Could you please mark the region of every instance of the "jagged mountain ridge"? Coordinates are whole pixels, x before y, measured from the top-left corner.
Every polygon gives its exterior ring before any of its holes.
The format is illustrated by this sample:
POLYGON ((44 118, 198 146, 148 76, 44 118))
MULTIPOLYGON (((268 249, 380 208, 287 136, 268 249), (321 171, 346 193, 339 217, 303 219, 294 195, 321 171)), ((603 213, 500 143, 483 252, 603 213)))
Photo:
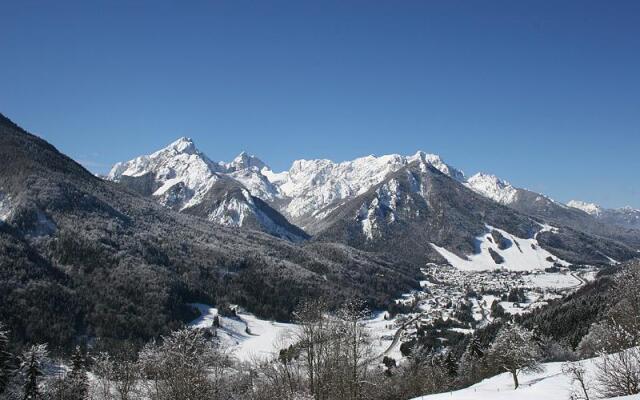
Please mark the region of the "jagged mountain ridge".
MULTIPOLYGON (((640 246, 640 232, 622 232, 595 219, 591 216, 556 202, 543 195, 516 187, 492 175, 478 173, 466 179, 464 173, 448 165, 439 156, 419 151, 412 156, 391 155, 362 157, 354 160, 337 163, 324 159, 294 161, 290 170, 278 173, 273 172, 264 162, 243 152, 231 163, 205 161, 206 165, 213 165, 217 170, 214 174, 223 174, 243 185, 252 196, 261 199, 309 233, 317 236, 317 240, 329 238, 344 243, 358 243, 358 247, 371 250, 380 249, 387 246, 369 246, 374 237, 367 237, 364 243, 351 226, 346 236, 335 235, 335 226, 349 224, 351 217, 364 222, 371 220, 371 226, 364 230, 365 236, 373 236, 375 215, 390 209, 387 198, 378 198, 377 210, 362 204, 356 217, 343 210, 351 208, 353 200, 372 190, 388 190, 378 186, 391 176, 413 164, 419 165, 423 172, 432 168, 452 180, 452 186, 447 190, 459 190, 458 186, 464 186, 492 202, 517 212, 517 217, 511 212, 501 211, 517 220, 522 214, 536 221, 525 235, 534 236, 543 224, 548 223, 565 229, 547 230, 540 234, 540 243, 574 261, 591 262, 607 262, 612 254, 627 259, 631 251, 619 243, 611 244, 611 254, 600 254, 604 249, 593 245, 596 240, 593 236, 616 240, 632 246, 640 246), (579 257, 570 247, 580 248, 589 257, 579 257), (340 215, 348 221, 343 224, 335 222, 336 215, 340 215), (579 240, 575 237, 581 232, 588 233, 579 240), (580 240, 589 243, 585 249, 580 240), (330 227, 334 234, 324 232, 330 227)), ((462 242, 472 243, 490 221, 476 220, 464 234, 459 231, 462 242)), ((458 243, 450 250, 463 256, 480 250, 466 246, 459 247, 458 243)), ((441 234, 429 229, 433 244, 451 245, 437 236, 441 234)), ((428 242, 417 246, 423 248, 421 256, 428 256, 433 248, 428 242)), ((384 239, 397 241, 397 231, 381 235, 384 239)), ((486 203, 476 196, 474 205, 484 207, 486 203)), ((405 210, 396 209, 388 215, 402 214, 405 210)), ((211 197, 208 202, 221 203, 211 197)), ((140 163, 134 161, 129 163, 136 167, 140 163)), ((510 231, 511 235, 526 233, 510 231)), ((412 197, 412 202, 416 204, 420 201, 412 197)), ((444 225, 435 223, 441 229, 445 229, 444 225)), ((123 174, 120 181, 129 179, 123 174)), ((430 220, 422 220, 426 224, 432 224, 430 220)), ((134 169, 129 174, 141 173, 134 169)), ((416 238, 404 238, 410 242, 416 238)))
POLYGON ((632 258, 636 255, 634 250, 623 244, 579 232, 568 227, 552 228, 538 220, 477 193, 428 164, 416 161, 390 175, 382 182, 363 194, 346 202, 312 227, 313 231, 318 232, 314 240, 336 241, 369 251, 382 251, 421 264, 428 262, 442 262, 446 255, 442 248, 464 261, 481 254, 480 242, 486 234, 498 235, 497 228, 513 237, 509 246, 517 250, 516 257, 508 257, 508 263, 503 265, 503 257, 513 253, 491 239, 489 255, 493 260, 485 265, 518 269, 527 269, 547 267, 559 262, 594 264, 606 264, 613 258, 624 260, 632 258), (520 244, 533 247, 538 256, 527 256, 531 249, 522 249, 520 244), (520 265, 530 259, 534 264, 520 265), (550 253, 556 256, 546 262, 550 253))
POLYGON ((446 164, 436 155, 419 152, 411 156, 403 156, 396 154, 377 157, 369 156, 339 163, 324 159, 318 160, 296 160, 288 171, 274 173, 262 160, 243 152, 230 163, 210 161, 188 138, 181 138, 165 148, 147 156, 141 156, 127 162, 116 163, 106 179, 118 181, 138 191, 140 187, 146 189, 140 193, 158 198, 161 203, 178 210, 188 208, 200 203, 215 181, 223 174, 239 182, 254 196, 263 200, 271 205, 295 224, 304 228, 325 216, 342 202, 365 192, 372 186, 382 181, 389 174, 416 160, 432 165, 444 173, 459 181, 464 180, 464 173, 446 164), (163 197, 168 190, 170 196, 163 197))

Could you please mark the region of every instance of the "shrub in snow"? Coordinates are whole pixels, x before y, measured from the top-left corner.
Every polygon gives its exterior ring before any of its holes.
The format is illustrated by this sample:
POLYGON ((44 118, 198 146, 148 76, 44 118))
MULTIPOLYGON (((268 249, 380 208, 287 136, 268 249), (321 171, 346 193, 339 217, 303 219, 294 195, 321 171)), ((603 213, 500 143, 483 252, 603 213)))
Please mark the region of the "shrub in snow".
POLYGON ((597 363, 597 369, 596 380, 598 387, 598 391, 604 398, 633 395, 640 393, 640 349, 638 347, 612 354, 602 354, 597 363))

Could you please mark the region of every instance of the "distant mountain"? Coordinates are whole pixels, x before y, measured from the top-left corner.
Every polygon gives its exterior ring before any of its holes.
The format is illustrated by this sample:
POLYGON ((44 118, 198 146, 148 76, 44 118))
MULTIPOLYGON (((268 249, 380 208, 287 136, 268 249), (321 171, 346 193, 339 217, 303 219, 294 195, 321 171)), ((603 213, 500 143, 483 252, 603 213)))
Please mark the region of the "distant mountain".
POLYGON ((573 200, 567 203, 567 206, 581 210, 594 217, 603 223, 627 229, 631 229, 640 230, 640 210, 628 206, 616 209, 610 209, 604 208, 596 204, 573 200))
POLYGON ((514 187, 509 183, 493 175, 483 174, 477 174, 466 180, 466 185, 478 193, 522 213, 556 226, 561 226, 600 237, 618 241, 634 248, 640 249, 640 222, 633 224, 640 219, 634 218, 640 213, 634 213, 633 210, 604 212, 597 206, 584 203, 572 203, 573 206, 562 204, 544 195, 525 189, 514 187))
POLYGON ((460 268, 488 269, 504 267, 512 269, 531 269, 548 267, 560 262, 594 264, 609 263, 611 259, 625 260, 636 256, 635 250, 621 243, 580 232, 567 227, 553 227, 545 224, 543 220, 532 217, 480 195, 458 180, 451 178, 425 161, 416 161, 389 175, 383 182, 372 187, 366 192, 343 203, 315 224, 309 227, 309 231, 316 233, 315 240, 336 241, 369 251, 381 251, 417 263, 446 261, 460 268), (472 261, 479 265, 469 267, 472 261))
POLYGON ((259 198, 254 196, 251 192, 267 200, 272 199, 277 194, 277 190, 258 170, 267 167, 262 161, 243 152, 230 163, 213 162, 197 149, 192 140, 183 137, 166 147, 150 155, 141 156, 129 161, 114 165, 107 178, 117 182, 141 194, 156 199, 159 203, 176 211, 182 211, 201 216, 210 221, 223 225, 240 227, 244 226, 263 231, 279 237, 294 241, 304 240, 309 236, 299 228, 289 223, 286 218, 259 198))
POLYGON ((403 156, 396 154, 386 155, 378 157, 369 156, 339 163, 324 159, 318 160, 296 160, 288 171, 276 174, 268 170, 262 170, 263 174, 275 185, 279 188, 280 199, 277 205, 282 212, 289 217, 291 221, 305 228, 314 225, 343 202, 368 191, 373 186, 381 182, 390 174, 417 160, 430 165, 451 177, 460 180, 464 177, 463 173, 447 165, 436 155, 418 152, 412 156, 403 156))
POLYGON ((588 203, 576 200, 572 200, 567 203, 567 206, 578 209, 585 212, 590 215, 595 216, 600 215, 603 210, 599 205, 592 203, 588 203))
POLYGON ((167 206, 197 215, 225 225, 240 226, 251 220, 251 226, 291 240, 306 237, 305 233, 288 222, 286 218, 313 236, 315 241, 334 241, 370 251, 380 251, 399 257, 410 255, 414 262, 453 260, 451 253, 463 261, 486 253, 484 260, 500 266, 528 263, 540 268, 550 265, 535 260, 551 258, 548 251, 567 261, 581 263, 603 263, 627 259, 635 254, 633 248, 640 248, 640 231, 622 230, 585 213, 528 190, 519 188, 493 175, 478 173, 467 179, 463 172, 447 164, 438 156, 420 151, 411 156, 391 155, 363 157, 338 163, 323 159, 294 161, 289 170, 277 173, 256 157, 243 153, 230 163, 210 161, 186 139, 182 139, 157 153, 114 166, 110 178, 132 187, 147 187, 150 174, 152 190, 146 191, 167 206), (522 242, 533 240, 530 244, 543 253, 526 258, 523 251, 518 254, 489 245, 481 246, 490 230, 487 226, 500 229, 522 242), (188 158, 171 149, 176 147, 190 149, 188 158), (436 172, 443 177, 437 179, 432 176, 436 172), (131 184, 135 179, 144 183, 131 184), (234 188, 232 193, 223 188, 234 188))
POLYGON ((481 173, 477 173, 469 178, 466 182, 467 186, 478 193, 499 203, 505 205, 515 203, 518 190, 509 183, 493 175, 481 173))
MULTIPOLYGON (((366 253, 341 244, 306 242, 295 244, 246 227, 241 229, 212 224, 192 214, 210 215, 211 208, 197 209, 195 204, 178 212, 136 192, 153 193, 175 177, 169 171, 166 180, 140 179, 135 192, 117 183, 100 179, 38 137, 29 134, 0 114, 0 184, 2 221, 0 227, 0 318, 19 341, 47 342, 52 346, 69 346, 79 335, 99 339, 96 343, 128 341, 138 343, 178 327, 182 320, 192 318, 187 303, 198 301, 214 304, 235 303, 265 317, 287 319, 298 302, 309 297, 323 296, 335 305, 353 296, 367 299, 372 307, 383 307, 402 293, 417 287, 418 267, 392 261, 378 254, 366 253)), ((228 167, 207 163, 188 142, 182 141, 169 151, 202 172, 205 177, 211 169, 228 167)), ((219 189, 232 201, 243 188, 233 183, 221 189, 218 185, 229 178, 220 177, 201 196, 206 199, 219 189)), ((194 191, 166 202, 178 209, 190 202, 197 190, 192 181, 185 181, 183 186, 194 191)), ((120 166, 120 171, 154 162, 155 157, 148 157, 126 167, 120 166)), ((252 199, 257 210, 265 210, 259 199, 252 199)), ((141 167, 134 178, 150 176, 141 167)), ((173 172, 182 171, 177 164, 173 172)))
POLYGON ((303 230, 289 223, 286 218, 272 208, 264 201, 254 196, 239 182, 223 175, 213 183, 201 201, 196 204, 188 206, 181 210, 187 213, 203 217, 210 221, 223 225, 245 227, 266 232, 278 237, 294 241, 300 241, 309 237, 303 230))

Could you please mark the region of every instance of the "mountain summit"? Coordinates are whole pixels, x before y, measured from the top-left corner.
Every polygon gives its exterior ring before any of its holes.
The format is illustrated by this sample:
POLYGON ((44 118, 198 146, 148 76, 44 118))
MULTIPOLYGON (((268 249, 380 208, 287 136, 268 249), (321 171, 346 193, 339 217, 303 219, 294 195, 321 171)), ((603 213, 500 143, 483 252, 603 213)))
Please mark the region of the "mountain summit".
POLYGON ((249 155, 246 151, 242 151, 232 162, 227 165, 230 170, 235 170, 254 169, 261 170, 265 168, 269 169, 267 165, 263 161, 253 155, 249 155))
POLYGON ((149 155, 140 156, 132 160, 114 165, 107 178, 120 183, 142 195, 154 198, 161 204, 171 209, 199 215, 215 223, 230 226, 248 226, 284 238, 295 241, 304 240, 307 235, 263 201, 253 196, 244 183, 255 192, 264 196, 266 191, 272 190, 266 180, 261 178, 258 169, 267 166, 260 160, 243 152, 232 163, 213 162, 197 148, 191 139, 183 137, 164 148, 149 155), (258 187, 268 187, 263 192, 258 187))

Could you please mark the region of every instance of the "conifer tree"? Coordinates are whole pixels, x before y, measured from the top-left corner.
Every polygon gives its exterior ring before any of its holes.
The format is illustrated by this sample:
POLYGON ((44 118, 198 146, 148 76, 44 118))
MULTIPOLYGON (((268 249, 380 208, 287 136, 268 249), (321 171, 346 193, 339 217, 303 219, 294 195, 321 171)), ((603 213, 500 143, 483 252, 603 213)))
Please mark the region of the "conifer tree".
POLYGON ((20 359, 20 371, 24 379, 23 394, 23 400, 36 400, 40 398, 39 383, 40 377, 44 375, 44 371, 43 371, 47 358, 48 352, 45 344, 34 345, 27 349, 22 355, 20 359))
POLYGON ((72 369, 67 378, 68 380, 68 386, 70 386, 72 398, 69 400, 83 400, 87 398, 88 388, 88 380, 86 370, 86 361, 84 353, 78 345, 71 356, 71 363, 72 369))
POLYGON ((9 350, 9 344, 8 331, 4 329, 3 323, 0 323, 0 394, 2 394, 6 389, 8 385, 11 372, 11 362, 12 356, 9 350))

